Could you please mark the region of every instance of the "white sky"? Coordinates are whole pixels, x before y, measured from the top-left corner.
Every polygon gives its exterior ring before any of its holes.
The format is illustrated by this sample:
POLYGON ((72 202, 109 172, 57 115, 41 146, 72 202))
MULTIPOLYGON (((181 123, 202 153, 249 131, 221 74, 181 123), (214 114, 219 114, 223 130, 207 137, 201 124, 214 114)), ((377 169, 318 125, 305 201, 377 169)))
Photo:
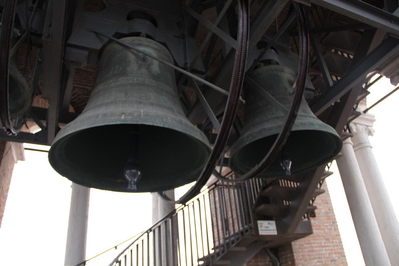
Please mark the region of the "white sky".
MULTIPOLYGON (((47 161, 47 153, 25 151, 26 161, 16 163, 0 234, 0 265, 63 265, 69 209, 70 191, 70 182, 53 171, 47 161)), ((148 193, 134 194, 118 193, 96 190, 92 189, 90 207, 87 256, 89 258, 121 242, 143 230, 151 227, 151 197, 148 193)), ((399 194, 395 190, 398 186, 399 175, 396 169, 399 147, 399 142, 397 135, 399 128, 397 121, 397 103, 399 103, 399 92, 369 112, 376 115, 375 136, 370 138, 374 148, 374 152, 391 197, 394 206, 399 214, 399 194)), ((340 179, 337 169, 336 174, 327 179, 343 239, 348 252, 349 265, 361 266, 362 258, 353 229, 348 208, 342 201, 346 197, 339 185, 340 179)), ((377 95, 380 90, 372 89, 372 97, 378 99, 392 89, 385 85, 386 92, 382 92, 381 96, 377 95)), ((375 99, 370 99, 369 104, 373 103, 375 99)))
MULTIPOLYGON (((65 178, 60 176, 52 169, 47 160, 47 153, 39 152, 25 151, 26 161, 17 163, 14 172, 0 234, 0 265, 37 265, 46 266, 63 265, 71 189, 71 183, 65 178)), ((128 193, 117 193, 92 189, 90 206, 87 254, 88 258, 94 256, 135 235, 151 226, 151 197, 149 193, 132 194, 128 193)))

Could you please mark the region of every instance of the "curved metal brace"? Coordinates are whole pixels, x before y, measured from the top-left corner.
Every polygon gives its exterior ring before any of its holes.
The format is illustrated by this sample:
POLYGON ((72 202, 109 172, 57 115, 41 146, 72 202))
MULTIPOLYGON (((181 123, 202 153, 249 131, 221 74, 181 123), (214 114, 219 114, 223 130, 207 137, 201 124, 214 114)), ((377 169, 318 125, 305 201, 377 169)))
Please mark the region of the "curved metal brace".
MULTIPOLYGON (((23 114, 18 115, 14 120, 9 112, 10 103, 9 100, 9 89, 10 61, 22 43, 27 42, 29 43, 30 35, 30 26, 33 20, 39 1, 34 4, 33 9, 29 18, 26 22, 25 26, 27 30, 23 33, 15 43, 11 46, 14 29, 14 25, 17 0, 6 0, 4 4, 2 20, 1 19, 0 40, 0 65, 5 66, 0 76, 0 117, 3 128, 7 135, 13 136, 17 135, 21 128, 23 126, 30 111, 29 107, 23 114)), ((31 89, 32 96, 30 106, 32 105, 34 91, 31 89)), ((28 1, 26 1, 27 5, 28 1)))
POLYGON ((13 29, 13 25, 15 13, 16 0, 6 0, 4 4, 2 19, 1 24, 2 22, 0 33, 0 65, 4 67, 0 75, 0 117, 2 124, 3 128, 8 135, 16 135, 18 131, 13 125, 9 110, 9 67, 10 61, 11 41, 13 29))
POLYGON ((247 173, 239 178, 233 179, 229 179, 222 176, 219 172, 214 171, 214 175, 221 181, 234 182, 243 182, 254 177, 265 170, 276 158, 283 147, 288 138, 295 121, 301 102, 305 88, 306 78, 308 70, 309 52, 309 30, 306 21, 305 11, 302 5, 292 1, 298 14, 297 16, 300 27, 299 35, 301 42, 300 58, 299 69, 293 101, 284 126, 271 148, 261 162, 247 173))
POLYGON ((177 201, 172 200, 166 196, 162 191, 158 193, 162 199, 166 201, 180 204, 184 204, 198 194, 211 176, 219 159, 225 148, 236 114, 237 109, 244 80, 247 55, 249 39, 249 25, 250 27, 249 18, 249 0, 238 0, 239 14, 238 37, 237 39, 238 49, 236 52, 233 72, 233 76, 224 116, 222 122, 220 131, 218 135, 213 149, 207 163, 200 176, 193 187, 187 192, 177 201))

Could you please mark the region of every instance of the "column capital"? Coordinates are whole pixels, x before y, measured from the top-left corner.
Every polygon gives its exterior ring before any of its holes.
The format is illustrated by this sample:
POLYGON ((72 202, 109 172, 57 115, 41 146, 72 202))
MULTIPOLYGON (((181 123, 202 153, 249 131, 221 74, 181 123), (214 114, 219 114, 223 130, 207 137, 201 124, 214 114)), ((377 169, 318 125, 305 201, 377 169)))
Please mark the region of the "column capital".
POLYGON ((350 124, 350 128, 354 133, 357 132, 365 130, 365 133, 370 136, 373 136, 374 132, 373 125, 376 120, 374 115, 372 114, 366 113, 362 113, 360 116, 353 120, 350 124))
POLYGON ((352 122, 349 126, 352 133, 354 133, 354 135, 363 133, 364 134, 367 136, 374 136, 374 132, 375 132, 374 128, 371 126, 366 125, 364 124, 356 123, 352 122))
POLYGON ((353 134, 352 140, 353 142, 354 150, 356 151, 363 148, 372 148, 372 146, 368 138, 369 136, 373 136, 374 134, 374 130, 373 125, 376 120, 374 115, 366 113, 367 114, 362 114, 357 118, 350 123, 350 129, 353 134))

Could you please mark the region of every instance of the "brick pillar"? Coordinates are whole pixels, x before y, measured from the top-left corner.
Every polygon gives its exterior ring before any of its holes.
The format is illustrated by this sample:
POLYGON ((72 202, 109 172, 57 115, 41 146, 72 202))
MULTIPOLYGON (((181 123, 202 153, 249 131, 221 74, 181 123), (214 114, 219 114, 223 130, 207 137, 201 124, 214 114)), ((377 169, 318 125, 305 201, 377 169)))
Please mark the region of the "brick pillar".
POLYGON ((24 155, 23 144, 19 143, 0 141, 0 228, 2 222, 3 216, 5 209, 9 188, 14 167, 14 164, 19 160, 24 160, 24 155))
POLYGON ((327 192, 317 197, 315 204, 318 206, 316 211, 317 217, 311 219, 313 231, 313 234, 305 238, 293 242, 292 245, 296 265, 331 265, 329 266, 338 265, 347 265, 346 257, 334 212, 327 186, 324 183, 323 188, 327 192))

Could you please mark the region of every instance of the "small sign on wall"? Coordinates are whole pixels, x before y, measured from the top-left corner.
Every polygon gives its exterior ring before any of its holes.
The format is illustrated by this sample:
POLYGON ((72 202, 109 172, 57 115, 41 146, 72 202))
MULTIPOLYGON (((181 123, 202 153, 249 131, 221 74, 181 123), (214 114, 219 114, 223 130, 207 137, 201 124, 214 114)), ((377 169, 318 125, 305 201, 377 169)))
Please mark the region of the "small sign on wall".
POLYGON ((277 233, 276 222, 273 220, 258 220, 257 223, 258 223, 258 227, 259 235, 277 235, 277 233))

